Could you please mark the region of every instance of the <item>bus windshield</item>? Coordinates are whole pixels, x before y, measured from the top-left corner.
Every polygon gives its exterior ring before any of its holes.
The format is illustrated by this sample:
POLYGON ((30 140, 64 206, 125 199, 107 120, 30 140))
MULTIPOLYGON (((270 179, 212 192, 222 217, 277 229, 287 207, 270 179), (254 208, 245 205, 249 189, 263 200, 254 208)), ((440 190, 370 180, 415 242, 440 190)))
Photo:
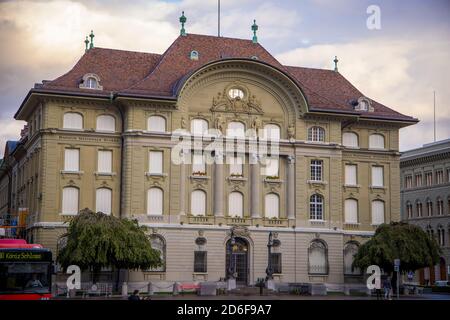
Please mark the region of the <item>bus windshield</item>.
POLYGON ((48 262, 2 262, 0 265, 0 294, 11 293, 37 293, 42 294, 50 292, 50 263, 48 262))

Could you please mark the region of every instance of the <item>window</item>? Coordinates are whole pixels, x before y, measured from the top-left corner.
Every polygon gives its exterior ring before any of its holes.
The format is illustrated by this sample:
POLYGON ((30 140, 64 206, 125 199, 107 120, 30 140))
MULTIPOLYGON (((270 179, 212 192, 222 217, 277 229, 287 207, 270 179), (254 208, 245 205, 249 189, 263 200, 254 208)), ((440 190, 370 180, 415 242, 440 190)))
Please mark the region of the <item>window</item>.
POLYGON ((345 245, 344 252, 344 274, 347 275, 360 275, 362 271, 358 268, 353 268, 352 265, 354 260, 354 256, 357 254, 358 250, 359 247, 357 243, 353 242, 350 242, 345 245))
POLYGON ((79 170, 79 149, 66 148, 65 150, 64 163, 64 171, 74 172, 78 172, 79 170))
POLYGON ((345 165, 345 185, 356 186, 357 184, 357 165, 345 165))
POLYGON ((352 132, 344 132, 343 135, 343 145, 347 147, 357 148, 359 145, 358 139, 358 135, 356 133, 352 132))
POLYGON ((190 59, 193 60, 197 60, 199 59, 199 55, 198 51, 192 50, 190 53, 190 59))
POLYGON ((265 164, 264 168, 265 176, 272 177, 279 177, 279 158, 271 157, 273 158, 266 158, 265 160, 265 164))
POLYGON ((413 184, 413 182, 412 175, 407 175, 409 176, 405 176, 405 188, 407 189, 412 188, 413 184))
POLYGON ((159 272, 165 272, 166 268, 166 246, 164 238, 158 235, 151 235, 150 238, 151 248, 159 252, 161 261, 162 261, 162 265, 161 266, 152 268, 146 271, 159 272))
POLYGON ((93 77, 88 77, 86 81, 86 85, 85 86, 86 88, 95 89, 97 88, 97 80, 93 77))
POLYGON ((229 203, 228 210, 229 210, 228 214, 231 218, 236 216, 242 218, 243 216, 243 197, 242 193, 238 192, 231 192, 229 195, 229 203))
POLYGON ((194 190, 191 195, 191 214, 195 216, 197 215, 201 216, 205 216, 206 214, 206 194, 207 193, 202 190, 194 190))
POLYGON ((425 174, 425 178, 426 186, 431 186, 433 182, 432 176, 432 172, 426 172, 425 174))
POLYGON ((163 172, 163 152, 161 151, 150 151, 149 154, 149 173, 152 174, 162 174, 163 172))
POLYGON ((112 196, 112 190, 108 188, 100 188, 96 190, 96 212, 101 212, 105 214, 111 214, 112 196))
POLYGON ((383 167, 379 166, 372 166, 372 187, 382 187, 384 186, 383 167))
POLYGON ((433 214, 433 204, 431 200, 429 198, 427 201, 427 214, 428 216, 432 216, 433 214))
POLYGON ((228 93, 229 97, 233 99, 240 98, 238 99, 243 99, 244 95, 244 93, 241 89, 235 88, 233 88, 228 91, 228 93))
POLYGON ((203 135, 207 133, 208 127, 208 123, 206 120, 202 119, 192 119, 191 122, 191 133, 195 135, 203 135))
POLYGON ((313 220, 323 220, 323 198, 321 195, 317 194, 313 194, 310 198, 310 219, 313 220))
POLYGON ((450 182, 450 168, 446 170, 447 174, 447 182, 450 182))
POLYGON ((411 203, 409 202, 407 202, 406 207, 407 216, 410 220, 413 216, 413 208, 411 203))
POLYGON ((262 131, 262 137, 263 139, 272 140, 276 140, 274 141, 280 140, 280 128, 278 125, 274 124, 268 124, 266 125, 265 125, 263 130, 262 131))
POLYGON ((344 204, 345 222, 346 223, 350 224, 354 224, 358 223, 358 201, 354 199, 346 199, 344 204))
POLYGON ((322 127, 314 126, 315 127, 310 127, 308 130, 308 141, 319 142, 324 142, 325 140, 325 131, 322 127))
POLYGON ((416 203, 417 217, 422 217, 423 215, 422 207, 422 203, 419 201, 416 203))
POLYGON ((310 172, 311 176, 310 176, 312 181, 322 181, 323 163, 323 161, 321 160, 311 160, 310 168, 310 172))
POLYGON ((62 200, 62 214, 71 215, 75 215, 78 213, 79 209, 79 189, 75 187, 65 187, 64 189, 63 187, 62 200))
POLYGON ((150 116, 147 121, 147 129, 148 131, 157 132, 166 132, 166 120, 164 117, 160 116, 150 116))
POLYGON ((444 246, 445 244, 445 231, 441 225, 439 225, 437 230, 438 234, 438 242, 440 246, 444 246))
POLYGON ((384 202, 380 200, 373 200, 372 203, 372 224, 375 225, 379 225, 385 222, 385 214, 384 210, 385 210, 384 202))
POLYGON ((415 186, 418 187, 422 186, 422 174, 420 173, 418 174, 416 174, 415 177, 415 186))
POLYGON ((385 147, 385 139, 383 135, 379 134, 371 134, 369 137, 369 148, 372 149, 384 149, 385 147))
POLYGON ((229 165, 230 175, 233 176, 243 176, 243 157, 241 156, 237 156, 239 157, 229 157, 229 165))
POLYGON ((112 173, 112 151, 101 150, 99 151, 98 152, 98 167, 97 169, 99 173, 112 173))
POLYGON ((316 274, 321 275, 328 274, 328 265, 327 248, 324 242, 316 239, 311 242, 308 251, 308 274, 316 274))
POLYGON ((73 129, 82 130, 83 128, 83 119, 82 114, 69 112, 64 114, 63 121, 63 128, 66 129, 73 129))
POLYGON ((439 170, 437 171, 436 172, 436 184, 440 184, 444 183, 444 179, 443 170, 439 170))
POLYGON ((265 195, 265 218, 279 218, 279 208, 280 202, 279 195, 278 195, 274 193, 270 193, 265 195))
POLYGON ((444 214, 444 210, 443 205, 444 207, 443 200, 439 198, 437 200, 437 213, 438 215, 442 215, 444 214))
POLYGON ((113 116, 109 115, 101 115, 97 117, 97 121, 96 125, 97 131, 101 131, 114 132, 115 130, 115 119, 113 116))
POLYGON ((206 167, 205 158, 203 154, 193 154, 192 165, 192 173, 195 175, 202 175, 206 174, 206 167))
POLYGON ((271 252, 271 263, 273 271, 273 273, 277 274, 281 274, 282 272, 282 254, 278 252, 271 252))
POLYGON ((207 271, 207 251, 194 251, 194 272, 197 273, 206 273, 207 271))
POLYGON ((229 123, 227 129, 227 136, 232 137, 241 137, 239 138, 245 137, 245 125, 241 122, 234 121, 229 123))
POLYGON ((151 187, 147 192, 147 215, 162 215, 163 213, 163 190, 157 187, 151 187))

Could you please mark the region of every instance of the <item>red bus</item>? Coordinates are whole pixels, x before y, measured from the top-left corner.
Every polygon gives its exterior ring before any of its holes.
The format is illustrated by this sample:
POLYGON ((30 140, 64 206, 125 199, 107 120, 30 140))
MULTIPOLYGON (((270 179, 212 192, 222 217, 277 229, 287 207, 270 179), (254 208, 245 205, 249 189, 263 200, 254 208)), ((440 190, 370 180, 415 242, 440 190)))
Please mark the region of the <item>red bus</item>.
POLYGON ((42 247, 42 245, 36 244, 28 244, 25 240, 15 239, 0 239, 0 300, 47 300, 51 298, 52 255, 51 251, 42 247))

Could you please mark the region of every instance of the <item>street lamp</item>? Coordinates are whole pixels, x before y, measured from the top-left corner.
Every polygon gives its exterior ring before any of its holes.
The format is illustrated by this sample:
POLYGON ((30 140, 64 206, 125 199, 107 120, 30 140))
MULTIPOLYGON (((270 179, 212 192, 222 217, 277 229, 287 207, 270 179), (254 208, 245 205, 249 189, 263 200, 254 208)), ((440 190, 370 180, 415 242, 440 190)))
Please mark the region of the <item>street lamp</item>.
POLYGON ((229 254, 229 260, 227 274, 227 279, 234 279, 235 277, 235 272, 236 272, 233 249, 236 243, 236 241, 233 228, 231 230, 230 239, 228 248, 229 254))
POLYGON ((269 235, 267 247, 268 249, 268 265, 266 269, 266 281, 268 280, 272 280, 273 278, 273 269, 271 255, 272 248, 274 243, 273 239, 273 235, 271 231, 269 234, 269 235))

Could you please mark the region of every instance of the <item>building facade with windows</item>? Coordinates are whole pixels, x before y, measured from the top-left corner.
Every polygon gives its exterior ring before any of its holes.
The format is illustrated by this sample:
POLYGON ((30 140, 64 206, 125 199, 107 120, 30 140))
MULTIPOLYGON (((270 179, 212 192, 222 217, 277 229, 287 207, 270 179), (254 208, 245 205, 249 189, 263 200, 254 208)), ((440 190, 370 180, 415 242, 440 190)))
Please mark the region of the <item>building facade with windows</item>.
POLYGON ((29 211, 26 228, 29 241, 41 243, 55 251, 69 219, 85 207, 124 218, 132 218, 149 227, 149 240, 162 253, 164 265, 156 269, 130 272, 129 279, 136 282, 213 281, 225 277, 230 254, 236 255, 237 283, 251 285, 264 276, 268 261, 267 244, 270 231, 274 236, 272 259, 276 282, 310 282, 330 284, 343 284, 360 278, 361 272, 350 267, 359 245, 369 238, 380 223, 400 220, 399 129, 417 122, 414 118, 403 115, 365 96, 336 71, 287 66, 282 65, 256 41, 190 34, 179 36, 163 55, 98 48, 89 49, 71 70, 52 81, 44 81, 29 91, 14 118, 28 122, 27 141, 23 144, 27 162, 34 153, 39 159, 35 165, 37 186, 34 194, 28 194, 29 211), (208 144, 219 137, 227 140, 227 145, 234 148, 208 154, 208 144), (231 228, 236 236, 236 244, 229 246, 231 228), (182 140, 194 141, 191 145, 178 149, 182 140), (269 151, 264 155, 258 152, 266 143, 269 151))
POLYGON ((401 171, 402 186, 401 190, 402 220, 419 226, 431 236, 435 238, 441 247, 442 251, 442 255, 438 264, 421 270, 417 273, 416 277, 419 282, 423 284, 433 284, 437 280, 448 280, 450 272, 450 139, 440 141, 423 145, 423 147, 407 151, 402 154, 400 163, 401 171))

